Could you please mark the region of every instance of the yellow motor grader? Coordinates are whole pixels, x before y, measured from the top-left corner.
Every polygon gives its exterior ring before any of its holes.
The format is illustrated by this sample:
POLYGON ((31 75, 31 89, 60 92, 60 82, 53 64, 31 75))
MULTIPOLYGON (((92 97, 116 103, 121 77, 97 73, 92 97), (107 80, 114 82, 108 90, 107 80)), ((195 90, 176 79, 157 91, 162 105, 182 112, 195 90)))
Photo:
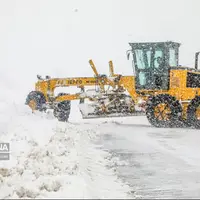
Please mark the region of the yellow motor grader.
POLYGON ((92 60, 88 60, 95 76, 90 77, 79 77, 57 78, 52 78, 48 76, 44 78, 38 75, 38 80, 35 85, 35 90, 29 93, 25 102, 32 110, 45 111, 49 109, 53 109, 54 116, 60 121, 68 121, 71 109, 71 100, 79 100, 79 109, 84 119, 93 118, 130 116, 145 115, 150 123, 156 127, 167 127, 188 126, 196 128, 200 128, 200 72, 198 69, 198 56, 200 52, 195 53, 195 68, 184 67, 179 65, 179 50, 180 44, 175 42, 168 41, 166 42, 133 43, 129 43, 131 49, 127 51, 127 57, 129 60, 131 54, 134 72, 133 76, 124 76, 120 74, 115 74, 112 61, 109 61, 110 76, 99 74, 92 60), (56 96, 53 91, 58 87, 69 87, 76 86, 80 88, 80 92, 74 94, 60 93, 56 96), (93 89, 87 89, 88 86, 93 86, 93 89))

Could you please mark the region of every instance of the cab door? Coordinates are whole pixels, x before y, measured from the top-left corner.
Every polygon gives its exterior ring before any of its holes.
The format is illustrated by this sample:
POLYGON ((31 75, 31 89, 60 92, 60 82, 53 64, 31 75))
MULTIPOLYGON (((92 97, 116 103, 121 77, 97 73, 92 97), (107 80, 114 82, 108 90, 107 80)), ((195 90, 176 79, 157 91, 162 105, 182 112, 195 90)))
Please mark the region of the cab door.
POLYGON ((165 62, 166 58, 165 57, 164 50, 161 48, 150 48, 146 49, 144 48, 142 49, 136 49, 134 52, 135 76, 136 74, 136 89, 139 90, 160 90, 158 89, 167 90, 168 88, 169 76, 169 72, 168 67, 165 62))

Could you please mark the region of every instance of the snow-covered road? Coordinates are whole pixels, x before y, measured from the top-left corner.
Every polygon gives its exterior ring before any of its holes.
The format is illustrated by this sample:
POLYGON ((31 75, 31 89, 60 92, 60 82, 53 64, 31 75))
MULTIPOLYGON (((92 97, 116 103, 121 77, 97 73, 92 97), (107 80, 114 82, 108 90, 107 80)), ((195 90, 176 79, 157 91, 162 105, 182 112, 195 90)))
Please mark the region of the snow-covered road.
POLYGON ((53 118, 51 114, 32 113, 26 106, 20 104, 4 103, 0 103, 0 129, 1 133, 0 138, 0 142, 9 142, 11 147, 11 157, 9 161, 0 161, 0 198, 96 198, 100 199, 105 198, 200 198, 200 147, 199 143, 200 139, 199 130, 189 129, 160 129, 151 127, 145 117, 136 117, 104 119, 83 120, 78 117, 71 117, 69 123, 62 123, 53 118))
POLYGON ((131 189, 132 193, 141 198, 200 198, 200 144, 200 131, 192 129, 160 129, 151 127, 148 123, 145 117, 129 117, 131 118, 102 120, 82 122, 87 126, 93 126, 100 134, 99 144, 103 144, 105 150, 109 151, 113 156, 117 156, 120 160, 125 161, 126 165, 117 166, 117 172, 119 177, 127 182, 131 189))
MULTIPOLYGON (((99 75, 105 75, 109 78, 109 61, 113 61, 114 73, 129 76, 135 75, 135 70, 132 60, 132 54, 127 61, 127 56, 130 49, 130 43, 151 42, 162 42, 173 41, 181 44, 180 53, 176 52, 179 57, 177 65, 195 68, 195 53, 200 51, 200 29, 198 25, 200 17, 200 0, 178 0, 174 1, 144 0, 95 0, 76 0, 60 1, 50 0, 36 1, 16 0, 10 1, 0 0, 0 143, 10 143, 10 159, 6 161, 0 160, 0 199, 37 198, 101 199, 154 198, 200 198, 200 130, 186 129, 160 129, 151 127, 145 117, 138 117, 82 120, 78 107, 78 102, 72 101, 72 110, 70 116, 69 123, 62 123, 53 118, 51 114, 31 113, 30 109, 24 105, 27 96, 35 87, 38 74, 44 78, 48 75, 53 78, 96 77, 88 62, 92 58, 99 75)), ((55 96, 62 92, 72 94, 80 93, 80 89, 71 85, 68 87, 59 87, 55 89, 55 96)), ((173 59, 173 49, 170 48, 170 60, 169 64, 174 66, 173 59)), ((95 89, 97 86, 89 86, 84 89, 95 89)), ((140 64, 144 68, 141 56, 140 64)))

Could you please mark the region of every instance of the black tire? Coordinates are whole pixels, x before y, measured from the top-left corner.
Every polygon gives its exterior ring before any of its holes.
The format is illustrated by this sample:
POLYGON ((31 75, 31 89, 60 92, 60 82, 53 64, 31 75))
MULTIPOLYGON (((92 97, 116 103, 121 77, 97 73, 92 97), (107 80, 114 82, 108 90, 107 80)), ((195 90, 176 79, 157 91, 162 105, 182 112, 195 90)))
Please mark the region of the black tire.
POLYGON ((28 105, 29 105, 29 104, 32 100, 34 101, 36 105, 35 110, 41 111, 41 112, 46 110, 45 106, 46 102, 46 99, 43 93, 38 91, 33 91, 29 93, 26 99, 26 100, 25 104, 28 105))
MULTIPOLYGON (((155 127, 176 127, 179 123, 180 117, 181 119, 182 108, 179 102, 173 97, 167 94, 161 94, 159 95, 150 97, 147 102, 146 109, 146 114, 147 118, 151 125, 152 125, 155 127), (169 110, 170 110, 170 115, 169 113, 168 118, 166 121, 162 116, 162 120, 158 119, 159 118, 155 116, 155 111, 156 107, 160 104, 166 104, 164 110, 166 110, 166 105, 169 110)), ((161 114, 164 112, 160 112, 161 114)))
POLYGON ((60 121, 63 122, 67 122, 70 114, 71 108, 71 101, 61 101, 63 102, 59 102, 55 107, 53 113, 56 118, 60 121))
POLYGON ((192 100, 188 106, 187 113, 187 121, 189 125, 195 128, 200 129, 200 118, 199 120, 197 114, 196 116, 196 112, 198 108, 199 106, 200 108, 200 96, 197 96, 193 99, 192 100))

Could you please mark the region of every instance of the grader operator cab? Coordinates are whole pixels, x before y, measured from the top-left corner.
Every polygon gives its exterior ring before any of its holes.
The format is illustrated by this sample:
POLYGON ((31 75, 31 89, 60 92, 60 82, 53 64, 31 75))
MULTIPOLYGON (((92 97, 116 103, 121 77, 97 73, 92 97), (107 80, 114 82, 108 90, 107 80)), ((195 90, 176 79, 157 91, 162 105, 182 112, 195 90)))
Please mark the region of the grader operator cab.
POLYGON ((132 55, 133 55, 133 60, 135 72, 135 79, 136 81, 135 86, 136 90, 168 90, 169 88, 169 66, 178 66, 178 52, 180 44, 179 43, 169 42, 160 42, 156 43, 130 43, 132 55))
POLYGON ((196 128, 200 128, 200 71, 197 69, 199 52, 196 53, 195 62, 195 68, 191 68, 179 66, 178 57, 180 44, 173 42, 158 42, 154 43, 129 43, 131 48, 128 52, 128 59, 132 54, 132 59, 134 75, 130 76, 124 76, 120 74, 115 74, 112 61, 109 61, 110 72, 109 76, 99 74, 92 60, 88 61, 94 73, 93 77, 56 78, 46 77, 46 79, 39 78, 35 86, 35 90, 29 93, 26 100, 26 104, 30 106, 32 110, 44 111, 48 109, 52 109, 55 117, 60 121, 68 121, 71 108, 70 100, 80 100, 79 108, 84 119, 92 118, 130 116, 141 115, 146 115, 148 120, 153 126, 158 127, 191 126, 196 128), (61 93, 55 96, 54 91, 56 87, 69 87, 76 86, 80 88, 80 93, 72 94, 61 93), (87 90, 87 86, 93 86, 93 89, 87 90))

